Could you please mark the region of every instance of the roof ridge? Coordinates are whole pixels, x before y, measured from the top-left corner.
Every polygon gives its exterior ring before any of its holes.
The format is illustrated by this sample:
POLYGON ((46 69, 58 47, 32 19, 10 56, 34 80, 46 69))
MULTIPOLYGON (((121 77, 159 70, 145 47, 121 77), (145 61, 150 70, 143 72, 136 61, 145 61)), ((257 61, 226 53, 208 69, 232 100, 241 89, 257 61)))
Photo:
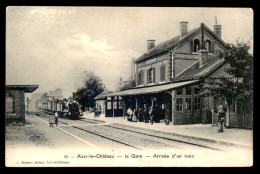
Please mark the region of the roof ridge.
POLYGON ((182 37, 179 36, 181 35, 178 35, 170 39, 164 41, 160 43, 153 48, 147 52, 143 54, 138 58, 137 57, 136 61, 139 61, 144 59, 155 55, 167 50, 171 47, 177 44, 181 41, 187 38, 192 34, 195 32, 197 32, 200 28, 201 27, 196 27, 198 28, 195 28, 189 31, 188 34, 182 37), (165 48, 162 49, 158 51, 153 54, 149 55, 148 54, 150 53, 160 46, 164 45, 165 44, 166 44, 172 40, 177 40, 165 48), (148 56, 146 56, 147 54, 148 56))

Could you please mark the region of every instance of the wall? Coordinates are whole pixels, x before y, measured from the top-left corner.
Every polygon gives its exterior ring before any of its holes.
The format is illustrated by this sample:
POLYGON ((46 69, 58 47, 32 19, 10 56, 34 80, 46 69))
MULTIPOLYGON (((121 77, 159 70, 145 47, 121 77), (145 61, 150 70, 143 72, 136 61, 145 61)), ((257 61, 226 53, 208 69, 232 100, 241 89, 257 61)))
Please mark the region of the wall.
MULTIPOLYGON (((137 69, 136 78, 137 80, 137 73, 141 71, 143 71, 144 75, 142 76, 144 77, 143 82, 144 82, 143 85, 148 85, 147 80, 147 70, 151 68, 155 68, 155 83, 153 84, 157 84, 160 83, 160 66, 164 64, 166 65, 165 74, 165 82, 169 82, 170 81, 171 71, 170 73, 171 67, 171 57, 169 52, 165 52, 165 53, 149 59, 145 61, 138 62, 136 67, 137 69)), ((138 87, 138 84, 137 85, 138 87)))
POLYGON ((172 102, 173 104, 173 112, 174 125, 191 124, 197 123, 201 123, 202 122, 201 107, 201 103, 200 105, 200 109, 196 110, 195 109, 195 97, 199 97, 197 96, 199 95, 195 94, 195 86, 191 86, 191 95, 186 95, 186 87, 181 88, 182 90, 182 94, 180 95, 177 94, 177 90, 172 90, 176 92, 174 92, 174 98, 172 102), (177 111, 177 98, 182 98, 182 102, 183 110, 181 111, 177 111), (186 98, 191 98, 191 110, 186 110, 186 98))
POLYGON ((96 100, 96 107, 98 110, 100 105, 101 108, 101 113, 104 114, 105 114, 105 100, 96 100))
POLYGON ((12 95, 13 97, 14 95, 15 105, 15 114, 5 114, 5 117, 7 121, 8 122, 12 120, 16 120, 21 122, 24 123, 25 121, 25 104, 24 91, 22 90, 6 90, 6 94, 8 93, 12 95))

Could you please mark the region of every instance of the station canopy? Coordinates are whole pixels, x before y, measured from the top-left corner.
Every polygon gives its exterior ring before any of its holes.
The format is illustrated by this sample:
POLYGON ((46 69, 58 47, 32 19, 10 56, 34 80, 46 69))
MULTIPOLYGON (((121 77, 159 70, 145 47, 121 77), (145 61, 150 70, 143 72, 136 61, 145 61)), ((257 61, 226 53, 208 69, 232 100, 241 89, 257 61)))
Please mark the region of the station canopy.
POLYGON ((157 93, 165 91, 174 89, 180 87, 193 84, 199 82, 199 80, 190 80, 192 81, 187 81, 174 83, 162 85, 153 86, 147 87, 148 86, 144 87, 135 88, 131 89, 122 91, 118 91, 111 93, 106 94, 98 96, 98 98, 116 96, 122 96, 135 95, 148 94, 153 93, 157 93))
POLYGON ((9 90, 24 90, 25 93, 31 93, 36 90, 39 86, 40 85, 6 85, 5 88, 9 90))

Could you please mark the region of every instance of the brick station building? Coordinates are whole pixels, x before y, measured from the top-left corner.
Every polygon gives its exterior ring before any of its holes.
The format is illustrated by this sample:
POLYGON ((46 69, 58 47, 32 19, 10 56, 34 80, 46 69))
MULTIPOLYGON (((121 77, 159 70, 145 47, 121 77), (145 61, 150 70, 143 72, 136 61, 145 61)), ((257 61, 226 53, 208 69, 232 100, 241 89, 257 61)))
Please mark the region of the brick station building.
MULTIPOLYGON (((94 99, 105 101, 105 115, 108 117, 124 116, 128 107, 135 109, 143 107, 144 103, 150 106, 156 103, 160 105, 161 109, 160 119, 169 120, 174 125, 199 123, 206 122, 210 123, 215 120, 217 115, 213 114, 213 121, 211 111, 212 109, 216 110, 218 105, 226 103, 220 100, 215 100, 211 97, 205 97, 203 98, 199 96, 199 83, 204 80, 207 81, 213 78, 225 77, 229 76, 225 71, 228 65, 224 63, 224 59, 216 56, 217 51, 225 51, 225 43, 221 38, 221 25, 214 25, 212 30, 203 23, 197 28, 188 31, 188 22, 180 22, 180 34, 177 36, 155 46, 155 40, 147 40, 147 52, 135 60, 135 74, 136 86, 130 89, 115 92, 107 94, 100 94, 94 99)), ((227 113, 226 124, 236 123, 236 115, 234 106, 227 113), (233 116, 231 121, 229 116, 233 116)))
POLYGON ((6 93, 5 102, 5 116, 6 124, 14 122, 19 123, 25 124, 25 98, 24 93, 31 93, 36 90, 39 86, 40 85, 6 85, 5 88, 5 95, 6 93))

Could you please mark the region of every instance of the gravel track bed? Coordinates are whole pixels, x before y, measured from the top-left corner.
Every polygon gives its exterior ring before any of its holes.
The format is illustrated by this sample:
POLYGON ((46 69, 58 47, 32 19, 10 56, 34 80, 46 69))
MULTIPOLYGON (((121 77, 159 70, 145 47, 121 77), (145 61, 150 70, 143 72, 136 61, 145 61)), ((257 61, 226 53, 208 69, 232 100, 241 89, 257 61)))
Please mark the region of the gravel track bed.
POLYGON ((87 131, 93 132, 93 133, 102 135, 102 136, 106 137, 125 143, 141 149, 154 149, 177 148, 176 146, 164 143, 158 141, 157 142, 158 138, 154 138, 150 136, 144 136, 144 135, 132 132, 130 132, 122 130, 115 129, 110 127, 102 126, 90 126, 86 127, 82 126, 76 126, 87 131))

